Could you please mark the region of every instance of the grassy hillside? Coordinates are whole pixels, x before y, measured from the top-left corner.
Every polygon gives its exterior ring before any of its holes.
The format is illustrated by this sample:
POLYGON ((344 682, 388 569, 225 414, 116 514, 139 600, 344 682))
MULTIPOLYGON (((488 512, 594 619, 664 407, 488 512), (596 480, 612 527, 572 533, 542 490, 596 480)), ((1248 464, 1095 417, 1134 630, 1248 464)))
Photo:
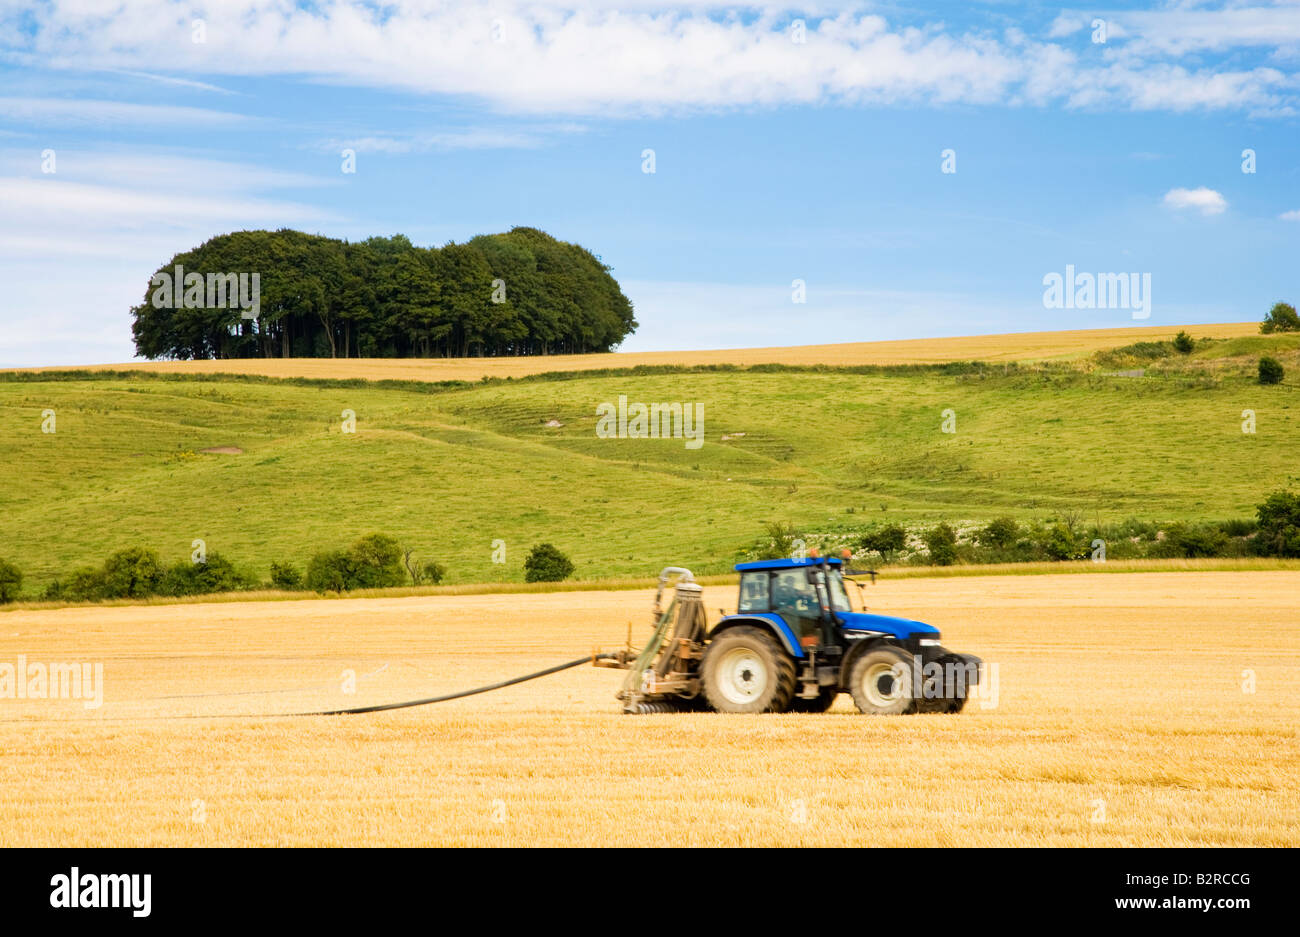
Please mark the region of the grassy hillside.
POLYGON ((876 522, 984 521, 998 513, 1028 519, 1073 510, 1090 519, 1198 520, 1250 515, 1263 494, 1300 472, 1300 401, 1295 344, 1289 336, 1252 338, 1246 356, 1273 349, 1288 363, 1288 380, 1265 388, 1251 379, 1252 358, 1228 359, 1200 349, 1189 359, 1163 360, 1143 378, 1106 376, 1101 369, 1076 366, 646 371, 480 383, 464 387, 140 376, 12 375, 0 382, 0 453, 6 473, 0 492, 0 553, 26 571, 29 594, 72 566, 94 563, 116 548, 144 543, 172 561, 187 557, 195 537, 265 577, 271 560, 305 561, 314 550, 344 545, 366 531, 384 531, 448 566, 450 582, 519 580, 529 546, 549 539, 574 557, 578 577, 640 575, 673 561, 703 572, 722 572, 770 520, 826 531, 876 522), (597 439, 595 407, 622 394, 634 401, 699 403, 704 411, 705 445, 690 451, 681 440, 597 439), (955 410, 957 433, 941 433, 941 410, 955 410), (495 539, 508 544, 505 567, 490 562, 495 539), (1241 433, 1242 410, 1256 411, 1257 433, 1241 433), (340 432, 344 409, 357 413, 356 434, 340 432), (40 432, 45 409, 57 414, 57 433, 40 432), (209 448, 238 448, 239 454, 201 452, 209 448))

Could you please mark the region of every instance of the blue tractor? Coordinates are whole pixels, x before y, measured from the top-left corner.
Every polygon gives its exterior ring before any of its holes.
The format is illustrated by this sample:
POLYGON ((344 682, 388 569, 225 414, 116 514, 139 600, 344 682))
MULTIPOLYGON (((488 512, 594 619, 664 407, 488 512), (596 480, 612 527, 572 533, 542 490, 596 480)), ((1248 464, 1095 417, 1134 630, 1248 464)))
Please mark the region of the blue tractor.
POLYGON ((627 712, 654 712, 697 708, 730 713, 825 712, 841 692, 848 692, 861 713, 879 715, 960 711, 980 678, 981 660, 974 656, 954 653, 941 646, 939 629, 922 622, 854 610, 844 580, 858 574, 845 570, 839 558, 811 557, 739 563, 740 589, 737 610, 708 629, 699 586, 688 569, 670 567, 661 572, 655 608, 655 632, 645 648, 612 656, 596 664, 630 670, 619 696, 627 712), (661 606, 665 587, 671 577, 677 577, 673 600, 666 609, 661 606))

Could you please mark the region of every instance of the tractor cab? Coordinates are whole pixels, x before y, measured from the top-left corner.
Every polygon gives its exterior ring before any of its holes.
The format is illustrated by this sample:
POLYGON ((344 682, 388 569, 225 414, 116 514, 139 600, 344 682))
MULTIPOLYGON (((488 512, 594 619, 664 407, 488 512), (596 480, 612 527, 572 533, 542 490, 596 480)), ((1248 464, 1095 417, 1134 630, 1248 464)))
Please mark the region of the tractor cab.
POLYGON ((781 559, 741 564, 736 568, 741 572, 738 615, 758 613, 779 618, 802 649, 839 647, 841 615, 853 612, 842 578, 839 558, 815 558, 781 559))

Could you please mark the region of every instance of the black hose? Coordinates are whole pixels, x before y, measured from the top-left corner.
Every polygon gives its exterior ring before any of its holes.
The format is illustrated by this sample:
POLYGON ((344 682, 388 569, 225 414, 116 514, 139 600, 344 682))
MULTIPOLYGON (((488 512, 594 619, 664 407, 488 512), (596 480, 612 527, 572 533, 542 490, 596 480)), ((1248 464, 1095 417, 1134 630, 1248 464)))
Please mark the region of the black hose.
POLYGON ((598 659, 608 659, 617 656, 613 654, 599 654, 586 656, 536 672, 506 680, 498 683, 445 695, 408 701, 337 710, 289 714, 293 716, 327 716, 351 714, 361 714, 412 707, 452 700, 492 691, 528 681, 593 662, 598 659))

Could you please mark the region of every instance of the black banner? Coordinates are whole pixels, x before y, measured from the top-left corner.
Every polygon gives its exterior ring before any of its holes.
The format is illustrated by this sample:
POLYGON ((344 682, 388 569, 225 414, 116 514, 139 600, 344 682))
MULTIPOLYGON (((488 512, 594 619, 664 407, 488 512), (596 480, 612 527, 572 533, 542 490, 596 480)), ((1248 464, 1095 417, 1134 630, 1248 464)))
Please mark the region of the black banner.
POLYGON ((1290 905, 1280 895, 1293 857, 1287 850, 838 850, 831 853, 803 851, 553 851, 544 857, 526 850, 55 850, 4 850, 0 885, 7 922, 36 920, 87 927, 145 927, 183 923, 329 925, 407 918, 426 920, 431 908, 462 906, 491 914, 494 927, 513 917, 531 926, 561 903, 608 924, 628 908, 645 905, 646 889, 659 896, 650 904, 695 916, 721 915, 738 907, 724 896, 761 895, 811 911, 823 903, 844 908, 876 893, 892 916, 902 914, 923 927, 927 916, 948 931, 957 921, 1038 924, 1054 920, 1173 920, 1181 927, 1194 918, 1229 928, 1258 911, 1286 914, 1290 905))

